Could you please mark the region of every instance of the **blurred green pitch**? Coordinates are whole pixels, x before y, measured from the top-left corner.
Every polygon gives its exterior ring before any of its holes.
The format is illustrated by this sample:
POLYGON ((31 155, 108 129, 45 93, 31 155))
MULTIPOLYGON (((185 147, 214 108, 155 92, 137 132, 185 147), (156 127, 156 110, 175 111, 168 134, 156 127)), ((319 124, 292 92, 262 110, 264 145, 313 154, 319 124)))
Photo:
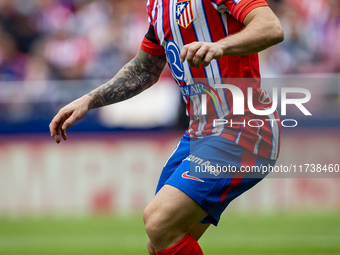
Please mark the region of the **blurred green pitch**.
MULTIPOLYGON (((264 214, 247 214, 225 213, 218 228, 211 227, 200 241, 205 255, 235 254, 242 255, 248 254, 253 255, 284 255, 288 254, 305 255, 311 255, 340 254, 340 212, 319 213, 301 212, 300 213, 264 214)), ((144 230, 141 216, 124 217, 112 216, 72 219, 34 219, 18 220, 0 219, 0 255, 39 255, 43 254, 50 255, 130 255, 147 254, 146 247, 147 238, 144 230)))

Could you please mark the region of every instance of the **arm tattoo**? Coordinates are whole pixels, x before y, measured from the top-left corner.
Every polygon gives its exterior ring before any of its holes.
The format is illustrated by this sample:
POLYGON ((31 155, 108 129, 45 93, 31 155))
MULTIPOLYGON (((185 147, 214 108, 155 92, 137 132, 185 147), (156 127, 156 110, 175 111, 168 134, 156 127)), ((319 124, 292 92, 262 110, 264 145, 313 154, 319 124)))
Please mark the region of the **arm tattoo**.
POLYGON ((140 50, 136 57, 124 66, 110 81, 94 90, 87 95, 92 98, 90 108, 92 109, 122 101, 130 98, 140 93, 151 86, 156 83, 165 65, 166 61, 165 56, 158 56, 152 55, 140 50))

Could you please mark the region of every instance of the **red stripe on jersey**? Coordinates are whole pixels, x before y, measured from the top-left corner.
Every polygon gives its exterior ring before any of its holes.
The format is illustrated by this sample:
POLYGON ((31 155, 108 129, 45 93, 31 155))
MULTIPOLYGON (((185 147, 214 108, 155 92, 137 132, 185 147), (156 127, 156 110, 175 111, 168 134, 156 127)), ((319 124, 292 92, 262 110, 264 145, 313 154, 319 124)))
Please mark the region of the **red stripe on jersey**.
MULTIPOLYGON (((157 34, 156 30, 155 31, 155 35, 159 43, 160 43, 160 38, 159 40, 158 33, 157 34)), ((156 8, 155 11, 155 17, 159 16, 158 15, 158 8, 156 8)), ((154 23, 154 28, 155 30, 156 28, 157 30, 157 25, 158 24, 154 23)))
MULTIPOLYGON (((277 111, 273 114, 275 115, 275 119, 279 120, 277 122, 277 124, 279 128, 279 132, 281 135, 281 123, 280 116, 277 111)), ((278 135, 280 136, 275 138, 278 139, 278 150, 277 154, 278 152, 277 156, 277 158, 280 152, 281 139, 279 138, 282 136, 278 135)))
MULTIPOLYGON (((179 26, 182 39, 183 39, 184 45, 199 41, 198 40, 197 36, 196 38, 193 22, 186 28, 182 28, 184 27, 179 26)), ((201 64, 199 68, 191 67, 190 68, 192 75, 194 78, 201 79, 206 77, 203 66, 201 64)))
MULTIPOLYGON (((193 21, 187 28, 182 28, 184 27, 179 26, 180 33, 183 40, 184 45, 199 41, 195 34, 194 23, 193 21)), ((194 76, 194 82, 199 82, 203 80, 201 79, 205 79, 206 75, 204 69, 202 65, 198 68, 193 67, 189 67, 189 68, 191 72, 193 78, 194 76)), ((194 116, 194 111, 193 107, 196 107, 195 111, 197 111, 201 110, 197 108, 197 104, 196 104, 190 100, 192 99, 188 100, 190 102, 189 107, 187 109, 190 114, 190 116, 194 116)), ((199 130, 197 129, 199 124, 197 120, 194 120, 191 125, 191 128, 195 131, 199 130)))
POLYGON ((216 42, 226 37, 227 36, 225 33, 221 33, 221 31, 224 31, 224 28, 220 14, 214 7, 211 3, 210 1, 203 1, 205 11, 206 15, 206 19, 209 29, 210 27, 210 32, 212 39, 213 42, 216 42), (208 15, 212 13, 216 14, 214 15, 208 15))
POLYGON ((266 145, 272 143, 272 134, 270 125, 272 124, 267 121, 265 121, 265 125, 262 127, 261 128, 260 134, 262 137, 262 141, 259 147, 259 151, 261 151, 262 155, 267 158, 270 158, 272 148, 266 145))
MULTIPOLYGON (((258 129, 258 127, 252 127, 248 126, 244 127, 244 125, 242 129, 242 134, 241 134, 239 139, 238 144, 250 151, 253 152, 254 152, 255 145, 260 136, 257 135, 258 129)), ((245 118, 245 122, 247 126, 250 118, 245 118)), ((253 125, 254 125, 254 123, 250 124, 253 125)))
POLYGON ((230 141, 235 141, 237 134, 235 133, 230 133, 224 132, 226 133, 222 133, 221 136, 221 137, 225 138, 230 141))
POLYGON ((163 3, 163 25, 164 37, 168 39, 168 38, 172 40, 173 40, 173 36, 172 36, 170 27, 169 10, 169 4, 168 6, 167 1, 164 0, 163 3))
MULTIPOLYGON (((225 0, 191 0, 189 7, 193 9, 194 21, 185 28, 177 24, 176 19, 176 10, 175 6, 178 1, 174 0, 150 0, 150 5, 148 8, 148 12, 155 29, 156 37, 160 40, 160 44, 164 47, 167 41, 172 40, 180 47, 182 42, 186 45, 193 42, 206 40, 215 42, 225 37, 227 32, 229 35, 237 33, 245 27, 242 21, 246 14, 256 7, 267 5, 265 0, 243 0, 239 1, 225 0), (230 13, 227 11, 221 14, 216 9, 212 2, 219 4, 224 4, 229 8, 230 13), (171 28, 176 29, 176 35, 172 33, 171 28), (162 10, 163 14, 157 13, 162 10)), ((210 96, 207 96, 207 110, 208 114, 200 117, 201 95, 188 97, 186 102, 187 110, 191 117, 190 128, 192 136, 196 136, 217 134, 229 140, 236 142, 248 150, 254 152, 263 157, 275 159, 278 149, 279 142, 280 122, 275 123, 275 129, 270 128, 271 122, 265 121, 268 116, 257 116, 251 113, 245 102, 245 115, 241 116, 233 116, 233 96, 229 90, 225 88, 224 95, 220 94, 222 103, 226 101, 228 105, 223 106, 224 112, 221 111, 220 102, 215 106, 213 101, 210 96), (225 129, 212 127, 213 121, 218 118, 223 118, 228 121, 229 125, 225 125, 225 129), (264 121, 264 125, 260 128, 248 126, 248 121, 254 119, 260 119, 264 121), (237 124, 230 127, 230 121, 237 122, 247 122, 243 125, 237 124)), ((230 84, 237 85, 243 92, 247 99, 246 93, 247 87, 252 87, 255 98, 252 100, 258 105, 260 82, 254 83, 252 81, 260 77, 258 55, 256 54, 241 56, 224 56, 217 61, 218 67, 215 61, 205 69, 201 64, 198 69, 189 67, 187 63, 184 62, 186 82, 191 75, 194 79, 194 83, 203 82, 212 86, 211 80, 214 78, 222 78, 222 84, 230 84), (249 81, 243 78, 250 78, 251 84, 245 84, 249 81)), ((180 24, 186 24, 185 12, 180 24)), ((258 107, 253 106, 257 109, 262 109, 269 105, 261 105, 258 107)), ((181 81, 180 86, 189 85, 181 81)), ((218 10, 222 11, 223 7, 218 10)), ((276 119, 277 113, 274 114, 276 119)))
MULTIPOLYGON (((226 33, 225 29, 221 15, 214 7, 210 2, 204 2, 204 7, 207 14, 213 13, 216 15, 206 15, 206 19, 209 29, 210 27, 210 32, 211 38, 213 42, 216 42, 228 36, 226 33), (220 32, 223 31, 223 33, 220 32)), ((226 57, 223 57, 218 60, 218 64, 220 68, 222 78, 223 77, 227 77, 228 69, 229 69, 228 65, 228 61, 229 57, 225 56, 226 57)))
MULTIPOLYGON (((261 116, 265 124, 264 125, 261 129, 260 135, 262 136, 262 141, 260 145, 259 150, 261 152, 261 156, 268 158, 271 158, 272 149, 274 149, 270 146, 267 145, 270 144, 272 145, 276 143, 271 140, 275 138, 273 135, 273 131, 271 131, 275 128, 275 124, 278 128, 278 132, 280 133, 281 131, 281 127, 280 118, 277 112, 275 112, 274 115, 277 120, 272 122, 268 120, 269 116, 261 116)), ((277 144, 278 148, 277 149, 277 155, 279 154, 280 142, 280 141, 279 137, 275 137, 278 139, 277 144)), ((254 117, 260 119, 259 115, 254 117)))

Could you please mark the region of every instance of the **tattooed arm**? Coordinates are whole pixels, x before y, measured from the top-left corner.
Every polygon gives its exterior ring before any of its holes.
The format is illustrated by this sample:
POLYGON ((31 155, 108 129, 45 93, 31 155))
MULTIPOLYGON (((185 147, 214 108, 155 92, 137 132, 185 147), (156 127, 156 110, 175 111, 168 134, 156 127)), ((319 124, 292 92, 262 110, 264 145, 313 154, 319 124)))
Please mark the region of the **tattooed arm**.
POLYGON ((49 127, 50 129, 51 136, 58 144, 61 140, 60 136, 65 140, 67 139, 66 130, 72 126, 77 121, 83 118, 87 113, 91 109, 97 108, 122 101, 130 98, 140 93, 157 82, 166 62, 165 56, 158 56, 152 55, 140 50, 135 58, 128 63, 107 83, 102 85, 83 97, 79 98, 62 108, 52 120, 49 127))
POLYGON ((118 72, 116 76, 107 83, 99 87, 88 94, 91 100, 90 109, 96 108, 122 101, 130 98, 138 94, 151 86, 157 82, 166 62, 165 56, 158 56, 152 55, 140 50, 136 57, 127 64, 118 72))

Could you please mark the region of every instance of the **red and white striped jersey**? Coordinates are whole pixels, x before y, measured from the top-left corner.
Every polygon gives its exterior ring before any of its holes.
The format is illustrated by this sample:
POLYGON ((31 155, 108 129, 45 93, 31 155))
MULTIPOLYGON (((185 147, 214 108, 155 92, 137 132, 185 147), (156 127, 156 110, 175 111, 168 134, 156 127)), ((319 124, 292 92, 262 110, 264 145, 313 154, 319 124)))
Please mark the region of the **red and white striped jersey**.
POLYGON ((188 132, 191 137, 203 137, 209 135, 219 135, 240 145, 257 155, 276 160, 279 152, 281 123, 277 112, 263 116, 253 114, 249 109, 247 103, 247 88, 252 87, 253 106, 259 110, 266 109, 271 106, 271 100, 264 91, 260 90, 260 80, 259 63, 257 54, 238 56, 224 56, 218 60, 212 60, 208 67, 191 68, 187 62, 181 63, 178 57, 183 46, 196 41, 205 42, 216 42, 232 34, 239 32, 244 28, 243 21, 247 14, 256 7, 267 6, 266 0, 148 0, 147 7, 151 29, 142 42, 141 49, 148 53, 156 55, 166 55, 172 74, 181 89, 190 117, 190 122, 188 132), (240 88, 244 95, 244 112, 242 116, 233 114, 233 95, 229 89, 215 89, 217 84, 231 84, 240 88), (224 124, 217 126, 212 125, 216 119, 225 120, 224 124), (147 35, 154 31, 153 40, 147 35), (204 115, 203 108, 207 110, 204 115))

